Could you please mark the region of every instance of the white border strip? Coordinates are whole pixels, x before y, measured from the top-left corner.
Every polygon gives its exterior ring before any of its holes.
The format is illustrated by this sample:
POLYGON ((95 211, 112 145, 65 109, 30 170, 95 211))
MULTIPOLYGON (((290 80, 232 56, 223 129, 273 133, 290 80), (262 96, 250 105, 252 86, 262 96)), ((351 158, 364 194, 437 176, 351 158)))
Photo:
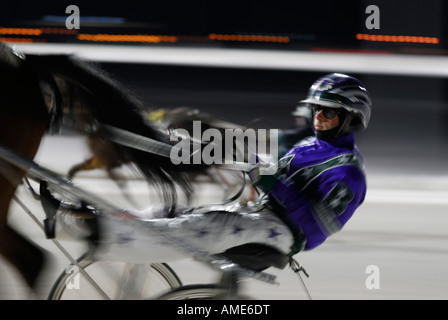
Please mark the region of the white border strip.
POLYGON ((367 203, 384 203, 407 204, 441 205, 448 205, 448 191, 405 190, 391 189, 368 189, 365 201, 367 203))
POLYGON ((25 53, 42 54, 74 54, 89 61, 104 62, 154 64, 211 67, 225 67, 259 69, 288 70, 326 72, 364 73, 375 74, 438 77, 448 77, 448 56, 423 55, 385 54, 326 53, 318 52, 267 50, 250 50, 246 49, 174 47, 160 46, 137 46, 90 44, 34 44, 10 43, 9 45, 25 53))

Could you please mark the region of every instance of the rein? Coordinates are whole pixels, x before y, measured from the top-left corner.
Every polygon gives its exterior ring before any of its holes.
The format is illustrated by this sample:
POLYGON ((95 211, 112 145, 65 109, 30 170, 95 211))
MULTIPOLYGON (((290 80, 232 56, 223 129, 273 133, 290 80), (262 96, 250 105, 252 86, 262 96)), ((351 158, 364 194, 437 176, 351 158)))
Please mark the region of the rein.
MULTIPOLYGON (((147 137, 128 131, 106 124, 102 124, 98 127, 108 134, 108 138, 113 142, 124 146, 151 153, 168 158, 170 158, 173 148, 176 152, 181 150, 181 148, 147 137)), ((258 162, 254 164, 250 163, 235 161, 231 163, 219 164, 219 167, 230 170, 248 172, 258 167, 269 167, 269 162, 258 162)), ((194 142, 198 141, 190 137, 189 139, 194 142)), ((195 154, 194 152, 191 156, 195 154)))
POLYGON ((152 153, 161 156, 169 158, 173 148, 177 148, 176 147, 159 141, 154 139, 130 132, 113 126, 105 124, 100 124, 99 129, 103 131, 108 135, 108 139, 115 143, 142 151, 152 153))
MULTIPOLYGON (((102 124, 98 127, 107 134, 109 139, 113 142, 124 146, 151 153, 164 157, 169 158, 173 150, 180 150, 181 149, 163 142, 134 133, 106 124, 102 124)), ((265 164, 261 163, 253 164, 241 162, 235 162, 231 164, 222 164, 218 167, 228 170, 241 171, 246 174, 258 166, 264 166, 265 164)), ((245 190, 246 184, 246 180, 243 176, 243 182, 241 187, 237 193, 222 203, 223 204, 231 203, 239 198, 245 190)))

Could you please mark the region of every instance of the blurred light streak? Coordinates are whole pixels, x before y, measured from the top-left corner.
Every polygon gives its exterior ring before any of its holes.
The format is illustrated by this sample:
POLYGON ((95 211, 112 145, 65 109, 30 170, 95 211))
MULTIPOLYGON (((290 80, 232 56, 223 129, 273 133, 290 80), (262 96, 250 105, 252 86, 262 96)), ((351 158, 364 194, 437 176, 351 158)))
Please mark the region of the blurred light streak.
POLYGON ((88 34, 77 34, 77 39, 82 41, 105 42, 145 42, 149 43, 170 42, 177 42, 179 37, 173 36, 148 35, 122 35, 100 34, 94 34, 96 35, 88 34))
POLYGON ((36 35, 38 36, 42 34, 44 30, 40 29, 30 28, 0 28, 0 34, 19 35, 36 35))
POLYGON ((310 50, 314 52, 318 52, 339 53, 345 53, 366 54, 392 54, 392 52, 384 50, 380 50, 360 49, 346 49, 326 48, 311 48, 310 50))
POLYGON ((43 33, 46 34, 75 34, 79 31, 75 29, 68 30, 70 29, 62 28, 42 28, 43 33))
POLYGON ((78 31, 75 29, 71 30, 64 28, 0 28, 0 34, 11 35, 28 35, 39 36, 43 34, 76 34, 78 31))
POLYGON ((239 35, 219 34, 209 34, 208 38, 211 40, 226 41, 236 41, 259 42, 277 42, 286 43, 290 42, 290 38, 285 36, 277 36, 255 35, 239 35))
POLYGON ((440 40, 436 37, 409 36, 397 35, 378 35, 360 34, 356 34, 356 38, 359 40, 369 41, 384 42, 398 42, 417 43, 438 44, 440 40))
POLYGON ((35 39, 29 38, 8 38, 0 37, 0 41, 10 43, 31 43, 35 42, 35 39))
MULTIPOLYGON (((107 23, 112 23, 121 24, 126 22, 126 19, 122 17, 114 17, 92 16, 81 16, 80 19, 81 22, 86 22, 107 23)), ((43 17, 43 20, 46 21, 61 22, 65 22, 67 18, 67 16, 62 16, 48 15, 43 17)))
POLYGON ((74 54, 89 61, 127 63, 143 63, 147 64, 218 67, 229 67, 249 69, 294 70, 322 72, 334 72, 403 75, 438 77, 448 78, 448 56, 440 55, 376 54, 359 54, 355 53, 298 51, 236 49, 228 48, 205 48, 141 46, 128 46, 120 43, 112 44, 98 43, 92 44, 81 43, 73 44, 62 44, 48 43, 44 44, 32 43, 17 43, 14 47, 18 50, 32 54, 49 53, 74 54))

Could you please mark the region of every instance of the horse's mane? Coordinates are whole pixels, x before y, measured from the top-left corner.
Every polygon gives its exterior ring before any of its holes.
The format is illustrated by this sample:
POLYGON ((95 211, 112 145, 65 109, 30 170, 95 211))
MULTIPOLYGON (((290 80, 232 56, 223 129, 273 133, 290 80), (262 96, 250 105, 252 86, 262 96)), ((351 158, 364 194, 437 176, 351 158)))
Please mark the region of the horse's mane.
MULTIPOLYGON (((98 67, 72 56, 60 55, 26 55, 26 65, 34 69, 39 78, 51 88, 54 99, 53 109, 53 119, 50 130, 59 127, 63 111, 63 106, 68 106, 72 113, 81 111, 86 125, 96 129, 98 123, 106 124, 169 144, 173 145, 168 136, 164 134, 153 124, 144 119, 142 112, 143 106, 124 86, 103 70, 98 67)), ((197 170, 198 166, 188 165, 174 165, 170 159, 154 154, 123 146, 109 141, 116 150, 119 155, 131 161, 148 180, 156 185, 162 192, 165 203, 173 208, 177 200, 176 186, 181 187, 187 197, 191 197, 192 189, 189 181, 184 173, 188 171, 197 170)), ((108 136, 104 132, 99 132, 107 142, 108 136)), ((80 119, 78 114, 76 119, 80 119)))

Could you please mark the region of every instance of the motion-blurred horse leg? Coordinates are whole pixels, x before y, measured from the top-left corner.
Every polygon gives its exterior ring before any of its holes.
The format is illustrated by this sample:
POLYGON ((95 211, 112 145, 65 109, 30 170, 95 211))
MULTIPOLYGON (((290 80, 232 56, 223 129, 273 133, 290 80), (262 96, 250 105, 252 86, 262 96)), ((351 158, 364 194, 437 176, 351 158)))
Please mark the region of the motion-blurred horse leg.
MULTIPOLYGON (((16 268, 30 287, 34 286, 37 277, 42 267, 44 260, 43 253, 40 248, 23 236, 9 226, 7 221, 8 217, 8 212, 12 199, 17 188, 17 184, 0 174, 0 254, 16 268)), ((0 113, 0 144, 28 158, 33 159, 38 149, 42 137, 46 128, 45 122, 41 122, 5 113, 0 113)))

